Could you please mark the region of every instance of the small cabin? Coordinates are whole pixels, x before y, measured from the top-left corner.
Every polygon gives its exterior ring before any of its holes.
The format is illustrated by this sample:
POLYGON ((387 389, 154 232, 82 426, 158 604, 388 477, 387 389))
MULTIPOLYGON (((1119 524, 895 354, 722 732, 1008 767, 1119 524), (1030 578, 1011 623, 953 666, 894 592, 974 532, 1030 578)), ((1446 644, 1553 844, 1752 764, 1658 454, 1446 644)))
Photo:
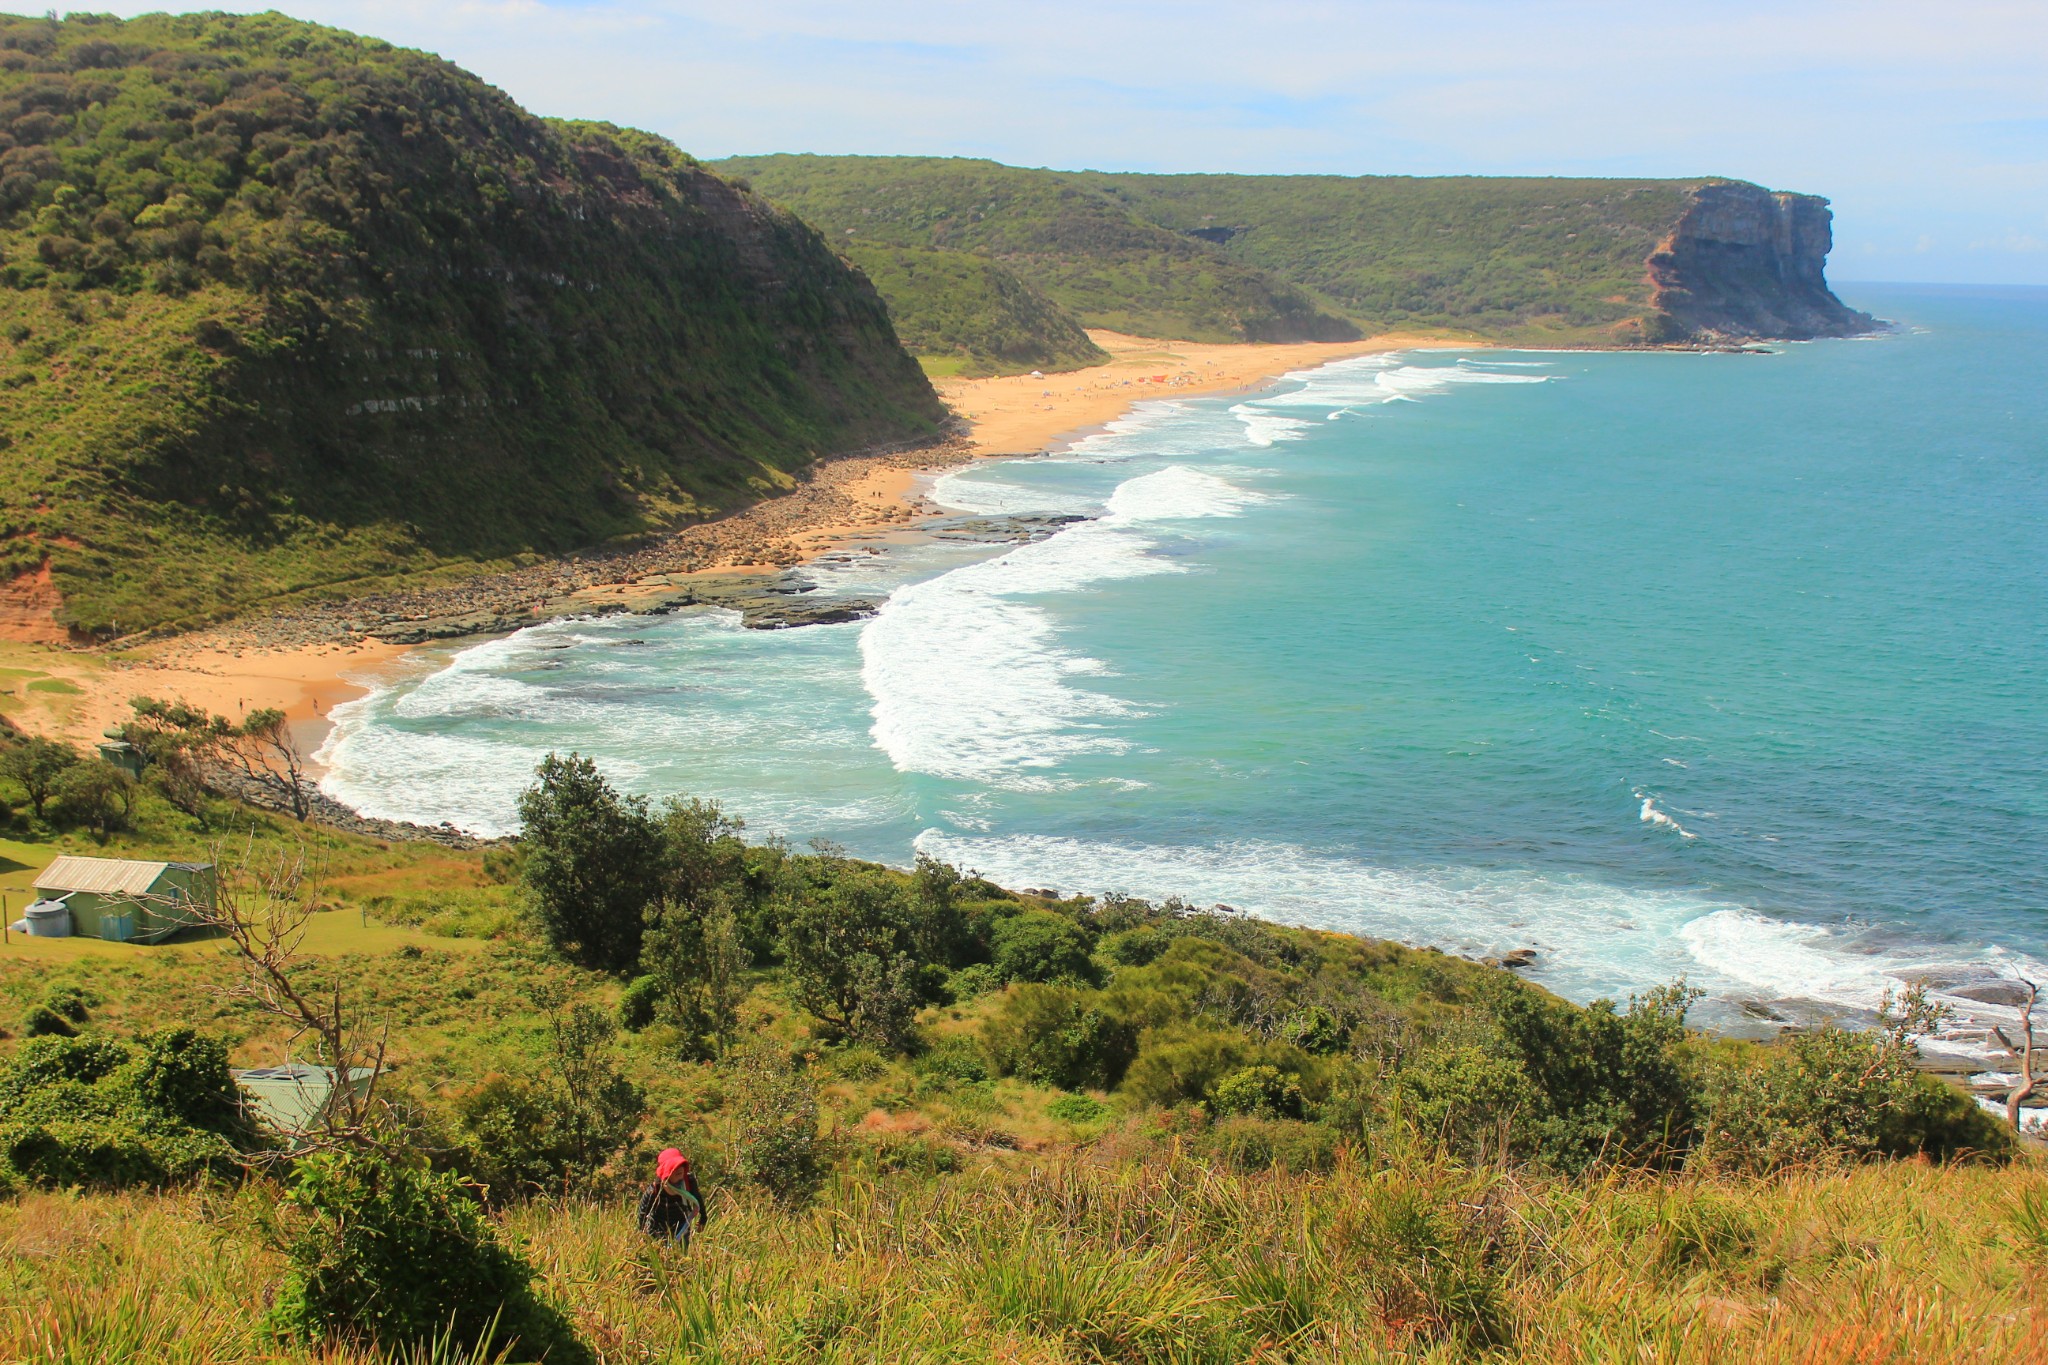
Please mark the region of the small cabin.
POLYGON ((97 752, 105 762, 137 779, 143 776, 146 766, 145 757, 139 749, 116 733, 106 737, 97 746, 97 752))
POLYGON ((119 942, 156 942, 183 928, 201 923, 216 908, 217 875, 213 864, 112 859, 65 855, 57 858, 32 881, 43 902, 61 902, 70 910, 70 931, 73 935, 119 942))
MULTIPOLYGON (((320 1129, 328 1114, 341 1104, 337 1069, 298 1063, 236 1071, 233 1078, 244 1093, 246 1110, 264 1125, 296 1145, 320 1129)), ((366 1096, 375 1073, 370 1067, 349 1068, 349 1083, 358 1100, 366 1096)))

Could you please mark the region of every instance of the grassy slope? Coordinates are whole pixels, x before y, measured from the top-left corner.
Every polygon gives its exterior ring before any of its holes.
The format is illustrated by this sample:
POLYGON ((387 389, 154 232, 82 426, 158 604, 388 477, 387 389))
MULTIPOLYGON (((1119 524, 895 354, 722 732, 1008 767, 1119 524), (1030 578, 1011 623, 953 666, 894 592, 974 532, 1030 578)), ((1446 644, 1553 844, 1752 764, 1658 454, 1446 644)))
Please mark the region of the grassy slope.
MULTIPOLYGON (((1332 316, 1303 290, 1253 267, 1233 261, 1196 240, 1136 218, 1111 199, 1060 174, 965 159, 772 156, 732 159, 718 164, 822 229, 833 243, 861 246, 933 247, 972 252, 1003 264, 1087 325, 1135 334, 1217 342, 1347 339, 1358 334, 1350 324, 1332 316)), ((901 317, 914 318, 918 298, 890 298, 901 317)))
MULTIPOLYGON (((1409 1146, 1354 1146, 1306 1163, 1220 1147, 1190 1115, 1110 1103, 1079 1119, 1051 1110, 1061 1092, 1015 1080, 961 1082, 861 1050, 820 1049, 825 1123, 841 1142, 839 1169, 817 1209, 787 1214, 716 1176, 724 1152, 717 1073, 675 1061, 660 1028, 622 1038, 622 1063, 650 1092, 643 1151, 680 1139, 712 1176, 720 1218, 688 1263, 663 1263, 632 1229, 622 1201, 527 1204, 505 1222, 606 1359, 857 1360, 1318 1362, 1473 1358, 1459 1340, 1489 1323, 1505 1360, 1829 1361, 2034 1359, 2048 1343, 2039 1289, 2048 1270, 2048 1182, 2031 1163, 2008 1170, 1895 1163, 1752 1180, 1618 1174, 1574 1179, 1453 1163, 1409 1146)), ((502 860, 425 845, 387 845, 238 811, 235 852, 309 841, 323 903, 307 946, 391 1032, 395 1084, 436 1106, 483 1078, 530 1065, 547 1044, 532 992, 542 978, 602 1005, 619 987, 542 956, 519 929, 502 860)), ((196 1362, 315 1359, 260 1335, 261 1292, 281 1271, 256 1218, 260 1196, 24 1194, 0 1206, 0 1357, 196 1362)), ((10 1020, 54 983, 78 982, 100 997, 90 1028, 119 1036, 186 1021, 230 1036, 240 1063, 281 1059, 288 1043, 272 1024, 220 998, 235 966, 205 941, 156 947, 13 941, 0 956, 0 1019, 10 1020)), ((1427 1038, 1459 1027, 1461 991, 1489 971, 1434 954, 1313 935, 1427 1038)), ((157 856, 204 853, 214 838, 145 797, 140 830, 101 846, 13 823, 0 876, 10 887, 59 850, 157 856)), ((804 1022, 764 973, 744 1009, 747 1032, 802 1043, 804 1022)), ((972 1032, 1001 996, 932 1011, 925 1026, 939 1038, 972 1032)))
MULTIPOLYGON (((2041 1221, 2019 1213, 2022 1197, 2048 1202, 2041 1175, 1892 1165, 1743 1186, 1553 1182, 1453 1171, 1425 1162, 1356 1162, 1327 1175, 1242 1174, 1176 1156, 1171 1140, 1132 1138, 1123 1153, 990 1161, 960 1178, 846 1177, 803 1215, 730 1200, 686 1261, 652 1254, 622 1206, 531 1204, 507 1223, 542 1270, 542 1289, 562 1303, 606 1360, 1013 1362, 1017 1363, 1294 1361, 1302 1365, 1475 1360, 1859 1365, 2040 1360, 2048 1349, 2048 1322, 2039 1293, 2048 1258, 2041 1221), (1367 1230, 1386 1209, 1456 1207, 1499 1229, 1499 1277, 1459 1281, 1465 1267, 1373 1254, 1367 1230), (1446 1338, 1427 1298, 1408 1291, 1432 1273, 1498 1305, 1508 1340, 1485 1353, 1446 1338)), ((10 1358, 185 1365, 225 1361, 372 1362, 367 1353, 315 1353, 264 1339, 260 1287, 282 1271, 255 1233, 251 1215, 196 1196, 72 1196, 48 1193, 0 1209, 0 1351, 10 1358)))
POLYGON ((473 77, 434 57, 276 16, 0 21, 0 443, 0 567, 22 573, 48 559, 73 624, 86 628, 198 619, 284 593, 449 563, 571 549, 731 506, 774 490, 819 452, 931 435, 944 415, 871 290, 796 219, 722 180, 661 139, 608 126, 540 121, 473 77))

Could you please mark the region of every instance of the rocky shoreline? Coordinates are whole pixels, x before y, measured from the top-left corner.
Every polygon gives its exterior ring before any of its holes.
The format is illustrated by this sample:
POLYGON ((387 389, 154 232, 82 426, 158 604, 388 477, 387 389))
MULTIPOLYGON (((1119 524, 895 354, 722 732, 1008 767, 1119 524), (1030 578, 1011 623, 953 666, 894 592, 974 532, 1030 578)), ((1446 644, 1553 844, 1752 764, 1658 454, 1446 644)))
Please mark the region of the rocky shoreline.
POLYGON ((235 652, 376 641, 405 645, 507 632, 553 619, 621 611, 666 612, 693 605, 724 606, 741 611, 749 625, 768 628, 855 618, 793 600, 809 589, 788 572, 811 557, 798 541, 823 530, 879 536, 905 530, 939 509, 925 501, 859 499, 853 486, 880 470, 927 471, 957 466, 977 458, 965 443, 955 440, 940 445, 847 455, 819 462, 794 489, 713 521, 688 526, 643 546, 586 552, 499 573, 481 574, 453 584, 298 605, 229 622, 201 632, 207 644, 235 652))

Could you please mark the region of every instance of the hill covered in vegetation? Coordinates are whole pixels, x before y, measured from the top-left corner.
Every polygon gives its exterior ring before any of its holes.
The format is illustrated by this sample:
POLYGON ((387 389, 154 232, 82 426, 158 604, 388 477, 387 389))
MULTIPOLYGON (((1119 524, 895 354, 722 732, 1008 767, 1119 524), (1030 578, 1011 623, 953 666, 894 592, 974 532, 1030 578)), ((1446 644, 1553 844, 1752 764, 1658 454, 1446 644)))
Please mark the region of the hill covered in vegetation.
POLYGON ((198 620, 267 599, 449 564, 566 550, 635 535, 756 499, 826 452, 930 438, 945 416, 870 287, 794 216, 711 172, 663 139, 608 125, 540 120, 470 74, 428 55, 273 14, 0 20, 0 558, 14 594, 56 603, 55 623, 87 632, 198 620))
MULTIPOLYGON (((1062 173, 1011 167, 990 161, 941 158, 824 157, 806 155, 733 158, 718 164, 820 228, 835 246, 852 254, 884 247, 963 253, 997 262, 1087 326, 1141 335, 1218 342, 1336 341, 1360 336, 1354 324, 1336 315, 1294 283, 1211 250, 1207 243, 1146 220, 1098 190, 1062 173)), ((940 278, 883 291, 900 325, 914 335, 924 314, 949 308, 940 278)))
POLYGON ((574 756, 546 761, 522 803, 523 839, 483 850, 373 841, 288 821, 149 776, 112 823, 83 820, 85 788, 66 783, 39 809, 15 762, 0 763, 6 890, 56 851, 208 856, 214 829, 234 828, 226 935, 155 946, 14 937, 0 959, 0 1286, 0 1355, 30 1359, 168 1361, 454 1359, 492 1324, 521 1333, 508 1358, 1152 1362, 1503 1360, 1833 1361, 2033 1359, 2048 1331, 2037 1296, 2048 1253, 2048 1180, 1993 1118, 1915 1069, 1911 1009, 1879 1032, 1815 1029, 1759 1046, 1689 1032, 1682 987, 1580 1008, 1499 969, 1424 950, 1179 904, 1011 891, 929 860, 908 871, 761 842, 712 805, 624 796, 574 756), (249 1130, 227 1069, 290 1058, 381 1067, 369 1102, 299 1136, 249 1130), (692 1156, 711 1214, 687 1257, 635 1229, 632 1199, 667 1146, 692 1156))
MULTIPOLYGON (((826 231, 835 245, 884 243, 969 251, 1002 262, 1090 326, 1194 340, 1338 339, 1350 333, 1413 330, 1509 342, 1626 345, 1848 334, 1874 325, 1834 300, 1821 274, 1831 237, 1826 201, 1730 181, 1459 177, 1156 175, 1030 170, 962 159, 771 156, 721 162, 826 231)), ((936 287, 891 288, 882 288, 903 327, 939 305, 936 287)))
POLYGON ((935 372, 977 376, 1039 369, 1068 370, 1108 362, 1109 354, 1093 343, 1074 316, 998 261, 964 251, 868 244, 849 240, 840 248, 847 259, 861 269, 885 299, 899 301, 891 309, 901 343, 935 372))

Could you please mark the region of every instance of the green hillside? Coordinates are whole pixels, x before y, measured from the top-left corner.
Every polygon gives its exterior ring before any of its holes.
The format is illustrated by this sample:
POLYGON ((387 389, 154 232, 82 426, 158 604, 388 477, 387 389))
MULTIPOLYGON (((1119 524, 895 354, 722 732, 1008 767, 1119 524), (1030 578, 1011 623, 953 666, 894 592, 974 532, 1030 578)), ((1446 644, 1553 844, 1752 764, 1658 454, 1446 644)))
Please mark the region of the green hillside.
MULTIPOLYGON (((1200 341, 1344 340, 1358 331, 1297 286, 1211 249, 1207 243, 1139 218, 1114 199, 1061 173, 1008 167, 991 161, 935 158, 820 157, 807 155, 736 158, 718 164, 817 226, 842 250, 875 246, 940 248, 974 253, 999 262, 1090 327, 1200 341)), ((901 326, 916 331, 926 295, 893 295, 884 288, 901 326)))
POLYGON ((1509 339, 1553 330, 1583 334, 1644 316, 1652 302, 1645 261, 1683 213, 1698 182, 1535 178, 1152 175, 1081 174, 1074 182, 1098 190, 1149 222, 1214 239, 1223 255, 1318 291, 1370 329, 1444 328, 1509 339))
POLYGON ((890 303, 901 343, 934 370, 973 376, 1035 369, 1068 370, 1108 361, 1108 354, 1094 344, 1074 316, 997 261, 964 251, 849 243, 842 249, 890 303))
POLYGON ((195 621, 274 597, 432 567, 588 546, 753 500, 823 452, 930 437, 945 416, 870 287, 796 218, 709 172, 663 139, 606 125, 541 121, 474 77, 435 57, 276 15, 0 20, 0 485, 1 566, 14 575, 48 572, 75 630, 195 621))
MULTIPOLYGON (((1635 345, 1852 334, 1877 325, 1836 301, 1822 276, 1832 221, 1825 200, 1722 179, 1654 180, 1108 174, 1021 169, 965 159, 775 156, 722 162, 823 230, 835 245, 869 242, 964 249, 1001 261, 1089 325, 1190 340, 1336 339, 1397 329, 1524 344, 1635 345)), ((877 280, 901 327, 915 331, 938 298, 929 287, 903 291, 877 280)))

